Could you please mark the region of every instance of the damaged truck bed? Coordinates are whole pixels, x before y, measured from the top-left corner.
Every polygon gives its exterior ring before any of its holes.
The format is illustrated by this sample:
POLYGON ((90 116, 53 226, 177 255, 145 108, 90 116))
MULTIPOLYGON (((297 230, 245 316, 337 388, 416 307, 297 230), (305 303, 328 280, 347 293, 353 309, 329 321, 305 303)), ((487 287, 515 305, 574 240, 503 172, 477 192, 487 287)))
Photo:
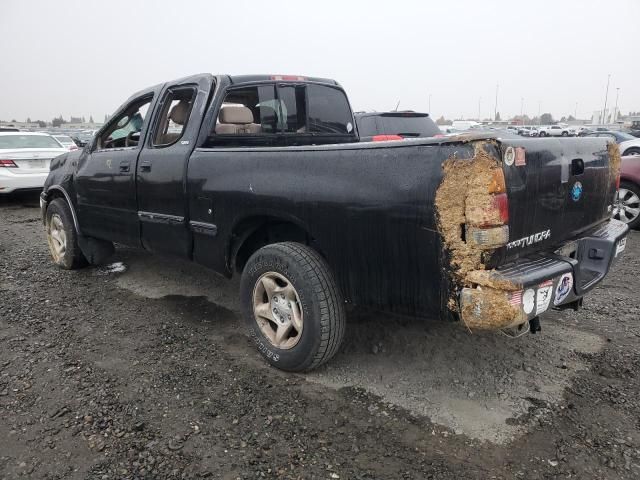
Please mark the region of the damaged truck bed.
MULTIPOLYGON (((457 154, 443 162, 443 177, 436 193, 435 203, 439 228, 445 247, 443 264, 449 295, 447 308, 459 317, 469 329, 499 329, 524 325, 551 308, 578 308, 582 303, 582 296, 602 279, 624 248, 627 229, 622 223, 610 220, 612 199, 619 182, 620 156, 615 145, 589 145, 579 140, 543 143, 539 140, 520 140, 503 142, 498 139, 468 139, 474 148, 459 158, 457 154)), ((533 332, 540 327, 536 320, 533 332)))
POLYGON ((42 210, 53 259, 65 269, 103 260, 113 249, 112 242, 138 246, 154 252, 182 256, 227 276, 241 273, 241 302, 250 335, 268 362, 287 370, 306 370, 327 361, 338 349, 344 330, 344 303, 420 316, 439 316, 460 321, 470 330, 532 326, 535 332, 540 314, 552 308, 579 308, 584 295, 603 278, 624 249, 627 226, 609 217, 619 180, 620 158, 616 147, 602 138, 499 139, 487 135, 361 143, 342 87, 332 80, 291 76, 215 76, 203 74, 151 87, 132 96, 84 149, 54 159, 42 196, 42 210), (137 109, 147 104, 149 114, 143 120, 137 109), (60 249, 61 237, 69 248, 60 249))

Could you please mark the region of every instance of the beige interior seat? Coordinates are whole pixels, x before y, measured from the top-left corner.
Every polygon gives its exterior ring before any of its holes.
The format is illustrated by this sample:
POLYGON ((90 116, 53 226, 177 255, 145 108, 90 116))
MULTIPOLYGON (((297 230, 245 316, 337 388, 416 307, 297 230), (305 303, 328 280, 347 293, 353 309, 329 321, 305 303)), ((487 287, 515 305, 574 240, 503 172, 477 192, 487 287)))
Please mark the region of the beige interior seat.
MULTIPOLYGON (((188 101, 182 100, 174 106, 173 106, 169 114, 168 118, 176 124, 184 126, 187 120, 190 105, 188 101)), ((183 132, 166 132, 163 136, 162 144, 169 144, 175 142, 179 138, 180 138, 183 132)))
POLYGON ((216 134, 254 134, 261 133, 261 125, 254 123, 253 114, 249 108, 242 106, 226 106, 221 109, 219 116, 219 124, 216 125, 215 130, 216 134))

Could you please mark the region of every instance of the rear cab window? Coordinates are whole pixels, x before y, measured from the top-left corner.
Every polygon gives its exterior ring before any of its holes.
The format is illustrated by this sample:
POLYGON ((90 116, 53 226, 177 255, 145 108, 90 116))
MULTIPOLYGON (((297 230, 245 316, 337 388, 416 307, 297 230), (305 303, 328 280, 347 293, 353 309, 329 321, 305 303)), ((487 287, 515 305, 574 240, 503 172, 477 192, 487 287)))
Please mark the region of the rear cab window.
POLYGON ((321 85, 311 84, 307 86, 307 92, 309 115, 309 132, 319 134, 346 135, 351 135, 354 129, 351 111, 345 93, 338 89, 321 85))

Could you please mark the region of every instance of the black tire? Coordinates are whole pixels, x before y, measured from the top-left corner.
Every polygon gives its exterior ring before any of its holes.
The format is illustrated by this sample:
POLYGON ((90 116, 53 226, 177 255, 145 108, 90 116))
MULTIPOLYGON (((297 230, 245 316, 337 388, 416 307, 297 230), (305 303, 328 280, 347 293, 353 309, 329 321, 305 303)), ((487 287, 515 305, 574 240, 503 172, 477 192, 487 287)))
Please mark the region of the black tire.
POLYGON ((566 137, 570 136, 569 135, 568 132, 564 131, 563 131, 561 135, 561 136, 566 137))
POLYGON ((74 226, 72 213, 66 201, 61 198, 56 198, 48 205, 46 213, 46 230, 49 249, 54 263, 60 267, 68 270, 80 268, 87 265, 87 261, 80 249, 78 243, 78 236, 74 226), (64 242, 65 246, 63 252, 55 246, 61 244, 55 240, 53 231, 63 230, 64 236, 64 242))
POLYGON ((284 371, 307 371, 313 369, 326 362, 336 354, 343 340, 346 322, 343 298, 326 261, 314 250, 306 245, 290 242, 283 242, 265 246, 254 253, 247 262, 242 273, 240 292, 242 309, 249 334, 263 356, 272 365, 284 371), (254 299, 262 278, 274 272, 285 278, 293 288, 299 300, 298 307, 302 314, 302 329, 294 346, 285 349, 279 348, 266 336, 258 322, 259 317, 254 310, 254 299))
MULTIPOLYGON (((625 189, 630 192, 636 196, 636 198, 640 198, 640 188, 639 186, 629 182, 623 181, 620 184, 620 188, 625 189)), ((625 216, 625 218, 620 218, 620 215, 614 215, 614 217, 627 223, 630 229, 638 229, 640 226, 640 215, 639 215, 632 219, 630 219, 625 216)), ((630 205, 631 207, 638 208, 639 205, 633 204, 635 205, 630 205)), ((618 199, 616 196, 616 202, 618 199)))
POLYGON ((623 156, 638 155, 640 155, 640 147, 631 147, 624 151, 623 156))

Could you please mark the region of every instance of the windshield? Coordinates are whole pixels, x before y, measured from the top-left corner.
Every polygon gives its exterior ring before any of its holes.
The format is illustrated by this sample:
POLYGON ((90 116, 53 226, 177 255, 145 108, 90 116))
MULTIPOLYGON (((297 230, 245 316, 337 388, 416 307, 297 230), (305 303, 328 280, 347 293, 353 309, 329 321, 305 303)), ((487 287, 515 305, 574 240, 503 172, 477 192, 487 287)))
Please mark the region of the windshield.
POLYGON ((46 135, 21 135, 17 134, 15 135, 0 135, 0 149, 38 148, 61 148, 61 146, 53 137, 46 135))

